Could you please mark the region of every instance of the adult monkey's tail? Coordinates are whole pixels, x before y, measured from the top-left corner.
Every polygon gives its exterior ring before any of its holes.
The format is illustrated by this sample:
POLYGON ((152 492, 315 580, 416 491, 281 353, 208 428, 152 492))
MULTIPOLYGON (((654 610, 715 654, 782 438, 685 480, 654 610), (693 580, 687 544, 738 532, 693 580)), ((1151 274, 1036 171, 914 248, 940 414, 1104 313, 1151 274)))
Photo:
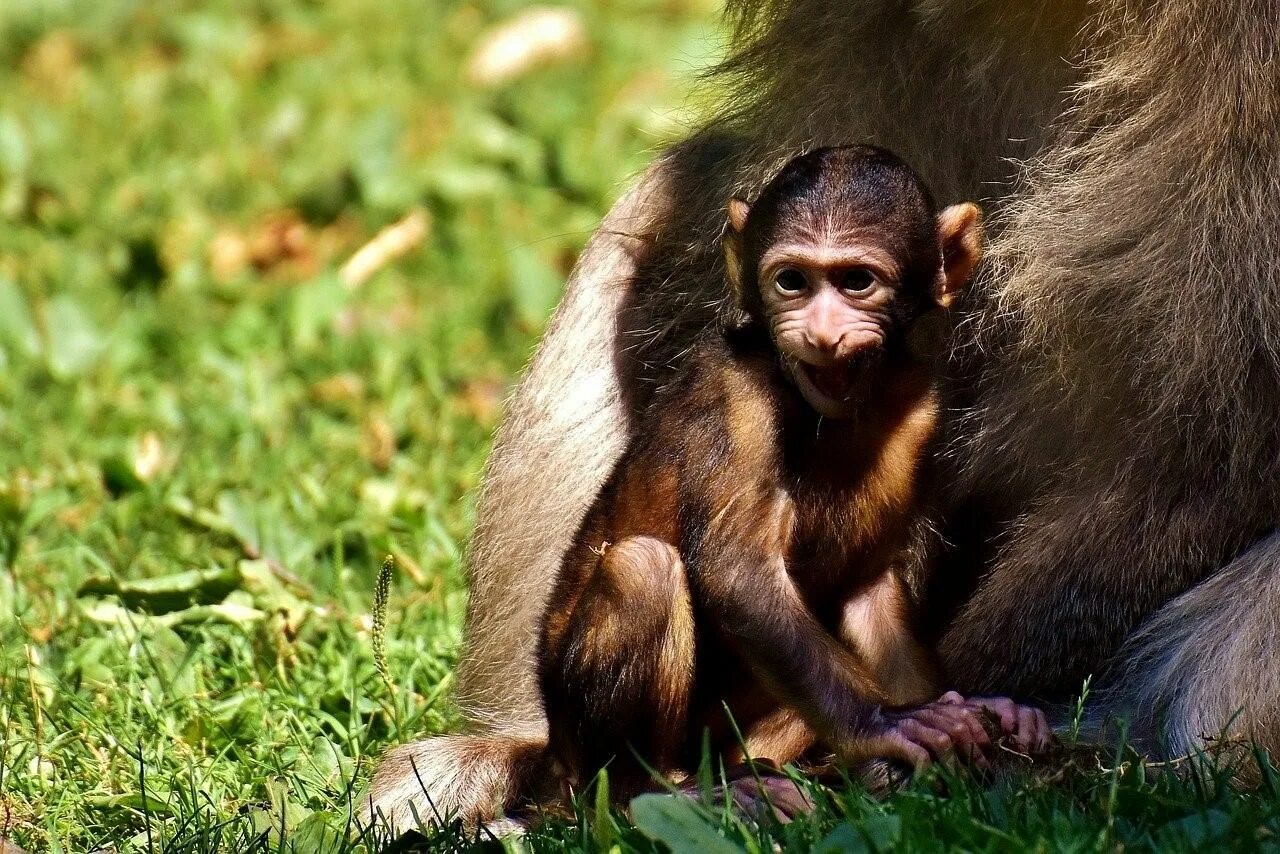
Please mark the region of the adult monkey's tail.
POLYGON ((1280 756, 1280 661, 1273 652, 1280 647, 1280 535, 1279 531, 1264 538, 1207 579, 1159 609, 1128 641, 1115 659, 1124 663, 1101 687, 1089 714, 1091 729, 1100 732, 1114 720, 1126 720, 1134 743, 1153 755, 1177 756, 1192 754, 1220 737, 1238 738, 1268 750, 1274 759, 1280 756))

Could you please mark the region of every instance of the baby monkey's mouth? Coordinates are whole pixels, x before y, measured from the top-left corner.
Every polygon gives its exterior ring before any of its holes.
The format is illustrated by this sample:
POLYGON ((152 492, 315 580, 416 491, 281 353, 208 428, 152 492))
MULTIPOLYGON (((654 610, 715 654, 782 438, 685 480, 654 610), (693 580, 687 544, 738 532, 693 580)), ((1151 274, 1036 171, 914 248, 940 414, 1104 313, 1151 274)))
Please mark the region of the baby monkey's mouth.
POLYGON ((825 396, 836 401, 843 401, 852 396, 853 388, 858 378, 860 360, 854 359, 847 362, 826 366, 818 366, 801 362, 800 369, 816 389, 825 396))
POLYGON ((878 353, 874 351, 858 355, 846 361, 828 365, 818 365, 798 360, 791 362, 791 371, 797 386, 802 395, 817 412, 828 417, 843 418, 852 414, 855 407, 868 393, 878 353))

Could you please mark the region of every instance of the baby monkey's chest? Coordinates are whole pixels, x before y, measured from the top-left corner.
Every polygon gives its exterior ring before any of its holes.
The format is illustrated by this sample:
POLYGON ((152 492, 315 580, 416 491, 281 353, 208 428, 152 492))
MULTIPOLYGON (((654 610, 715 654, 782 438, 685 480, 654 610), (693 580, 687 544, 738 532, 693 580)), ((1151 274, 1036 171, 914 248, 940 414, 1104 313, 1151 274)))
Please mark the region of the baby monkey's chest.
POLYGON ((910 491, 891 495, 858 484, 833 490, 797 489, 792 494, 793 521, 787 538, 785 559, 788 572, 799 590, 815 611, 820 611, 825 603, 836 609, 859 589, 873 583, 886 572, 905 547, 907 526, 912 504, 910 491))
POLYGON ((791 506, 791 523, 785 545, 787 570, 804 597, 815 607, 828 602, 834 609, 860 590, 878 581, 900 559, 906 546, 911 519, 918 511, 921 471, 936 418, 936 409, 929 387, 922 385, 919 393, 884 406, 878 417, 853 433, 831 430, 819 437, 790 443, 784 456, 783 486, 791 506))

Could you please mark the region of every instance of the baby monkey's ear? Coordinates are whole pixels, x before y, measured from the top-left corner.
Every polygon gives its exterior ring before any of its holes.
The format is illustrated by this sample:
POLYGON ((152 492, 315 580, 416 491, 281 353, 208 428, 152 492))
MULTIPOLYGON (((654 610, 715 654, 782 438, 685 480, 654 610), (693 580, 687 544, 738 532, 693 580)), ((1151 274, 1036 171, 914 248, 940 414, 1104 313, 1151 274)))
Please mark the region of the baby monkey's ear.
POLYGON ((939 306, 947 308, 953 304, 970 281, 982 257, 983 239, 980 208, 976 204, 966 202, 948 207, 938 216, 938 229, 942 248, 943 262, 935 287, 934 299, 939 306))
POLYGON ((729 200, 727 207, 728 217, 730 225, 733 231, 740 235, 744 232, 748 216, 750 212, 750 207, 748 203, 741 198, 735 197, 729 200))
POLYGON ((743 278, 743 253, 742 236, 750 209, 748 203, 738 197, 730 198, 727 207, 728 219, 730 227, 723 240, 726 268, 730 283, 739 307, 744 307, 743 278))

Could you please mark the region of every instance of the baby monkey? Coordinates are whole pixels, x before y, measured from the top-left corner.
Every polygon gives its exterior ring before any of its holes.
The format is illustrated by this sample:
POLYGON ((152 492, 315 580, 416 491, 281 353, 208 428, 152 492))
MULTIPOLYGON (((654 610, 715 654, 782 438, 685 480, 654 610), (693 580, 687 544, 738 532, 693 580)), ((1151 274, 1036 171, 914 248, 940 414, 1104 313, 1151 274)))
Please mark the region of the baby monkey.
POLYGON ((788 163, 751 205, 737 198, 728 202, 727 266, 745 321, 706 333, 683 375, 658 394, 567 553, 542 626, 540 676, 548 718, 551 755, 571 785, 582 785, 608 763, 614 790, 625 794, 647 785, 650 767, 677 780, 697 767, 705 731, 715 754, 737 762, 746 754, 785 764, 819 747, 848 762, 885 758, 918 767, 951 750, 976 756, 989 744, 981 709, 995 711, 1007 733, 1028 749, 1043 747, 1049 736, 1043 714, 1002 699, 975 701, 939 693, 932 655, 915 637, 903 558, 920 515, 927 454, 938 410, 933 364, 911 345, 916 320, 950 306, 970 280, 981 254, 980 211, 970 203, 937 210, 920 178, 892 153, 867 146, 818 149, 788 163))

